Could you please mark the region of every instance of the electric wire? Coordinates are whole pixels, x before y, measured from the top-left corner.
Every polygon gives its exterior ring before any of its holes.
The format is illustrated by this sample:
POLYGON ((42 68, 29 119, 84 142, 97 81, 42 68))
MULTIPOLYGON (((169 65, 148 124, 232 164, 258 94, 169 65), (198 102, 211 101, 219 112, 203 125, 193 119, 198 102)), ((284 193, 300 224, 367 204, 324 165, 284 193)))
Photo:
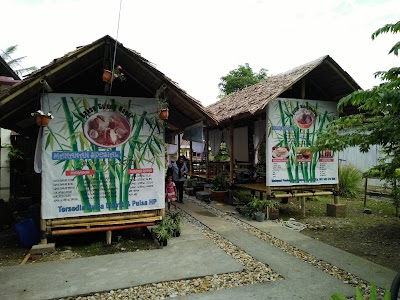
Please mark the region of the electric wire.
MULTIPOLYGON (((117 46, 118 42, 119 30, 120 21, 121 13, 122 4, 122 0, 120 0, 120 4, 118 17, 117 28, 116 38, 115 43, 114 52, 112 66, 112 73, 111 78, 113 79, 114 77, 114 73, 116 57, 117 46)), ((113 82, 113 80, 112 80, 111 80, 109 92, 110 95, 111 93, 113 82)))

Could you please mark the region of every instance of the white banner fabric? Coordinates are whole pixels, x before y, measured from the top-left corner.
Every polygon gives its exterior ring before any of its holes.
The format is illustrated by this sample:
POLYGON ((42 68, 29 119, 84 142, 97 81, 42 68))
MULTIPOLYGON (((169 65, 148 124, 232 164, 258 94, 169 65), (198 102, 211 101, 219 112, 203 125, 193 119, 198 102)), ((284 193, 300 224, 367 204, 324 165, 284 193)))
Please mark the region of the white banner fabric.
POLYGON ((44 94, 42 98, 42 105, 49 106, 49 111, 55 116, 48 127, 43 128, 42 157, 42 218, 48 219, 117 213, 165 208, 164 196, 165 146, 163 140, 163 126, 158 117, 156 99, 68 94, 44 94))
POLYGON ((266 148, 266 168, 267 172, 266 184, 272 186, 308 185, 325 184, 334 184, 338 183, 338 154, 328 149, 318 152, 312 152, 308 149, 317 141, 318 136, 329 122, 338 117, 338 113, 336 107, 337 103, 333 102, 309 100, 289 99, 279 98, 270 102, 267 109, 268 133, 266 148))

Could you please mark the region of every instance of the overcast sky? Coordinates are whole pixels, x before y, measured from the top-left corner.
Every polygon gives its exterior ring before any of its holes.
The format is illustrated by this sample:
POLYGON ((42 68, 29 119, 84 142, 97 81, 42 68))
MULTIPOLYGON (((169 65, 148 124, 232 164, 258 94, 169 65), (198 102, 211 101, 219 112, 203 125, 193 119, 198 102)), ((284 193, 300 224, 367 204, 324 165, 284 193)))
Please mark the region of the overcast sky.
POLYGON ((204 0, 122 0, 121 12, 118 32, 118 18, 121 0, 0 0, 2 32, 0 36, 0 50, 17 43, 18 51, 14 57, 27 56, 22 66, 42 66, 76 48, 90 43, 108 34, 128 48, 133 49, 154 64, 156 68, 176 82, 192 96, 207 105, 217 101, 219 79, 238 66, 248 63, 257 73, 261 67, 267 69, 269 75, 281 73, 328 54, 365 90, 379 83, 373 76, 374 72, 398 66, 399 58, 387 54, 391 47, 400 39, 400 35, 387 34, 371 41, 371 33, 386 23, 394 23, 400 20, 400 0, 204 0))

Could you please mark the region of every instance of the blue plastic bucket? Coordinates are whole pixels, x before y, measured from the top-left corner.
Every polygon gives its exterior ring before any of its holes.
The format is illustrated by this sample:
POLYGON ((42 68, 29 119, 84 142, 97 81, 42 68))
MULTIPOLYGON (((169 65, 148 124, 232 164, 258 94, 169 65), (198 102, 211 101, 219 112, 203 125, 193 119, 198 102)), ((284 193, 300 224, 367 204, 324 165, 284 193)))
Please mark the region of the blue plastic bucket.
POLYGON ((31 247, 34 245, 39 243, 40 239, 40 233, 36 226, 35 222, 31 219, 25 219, 15 225, 16 229, 16 232, 20 242, 24 247, 31 247))

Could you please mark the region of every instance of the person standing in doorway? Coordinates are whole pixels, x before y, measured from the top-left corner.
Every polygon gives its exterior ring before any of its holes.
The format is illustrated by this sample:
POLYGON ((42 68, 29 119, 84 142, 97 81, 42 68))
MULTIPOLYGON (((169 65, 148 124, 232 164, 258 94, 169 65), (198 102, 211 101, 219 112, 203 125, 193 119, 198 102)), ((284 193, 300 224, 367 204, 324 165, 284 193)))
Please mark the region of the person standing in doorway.
POLYGON ((178 201, 179 203, 183 203, 183 189, 184 181, 186 180, 185 175, 188 173, 188 169, 185 163, 185 158, 182 154, 182 156, 179 156, 178 161, 177 161, 172 164, 173 174, 173 180, 175 183, 178 193, 178 201))

